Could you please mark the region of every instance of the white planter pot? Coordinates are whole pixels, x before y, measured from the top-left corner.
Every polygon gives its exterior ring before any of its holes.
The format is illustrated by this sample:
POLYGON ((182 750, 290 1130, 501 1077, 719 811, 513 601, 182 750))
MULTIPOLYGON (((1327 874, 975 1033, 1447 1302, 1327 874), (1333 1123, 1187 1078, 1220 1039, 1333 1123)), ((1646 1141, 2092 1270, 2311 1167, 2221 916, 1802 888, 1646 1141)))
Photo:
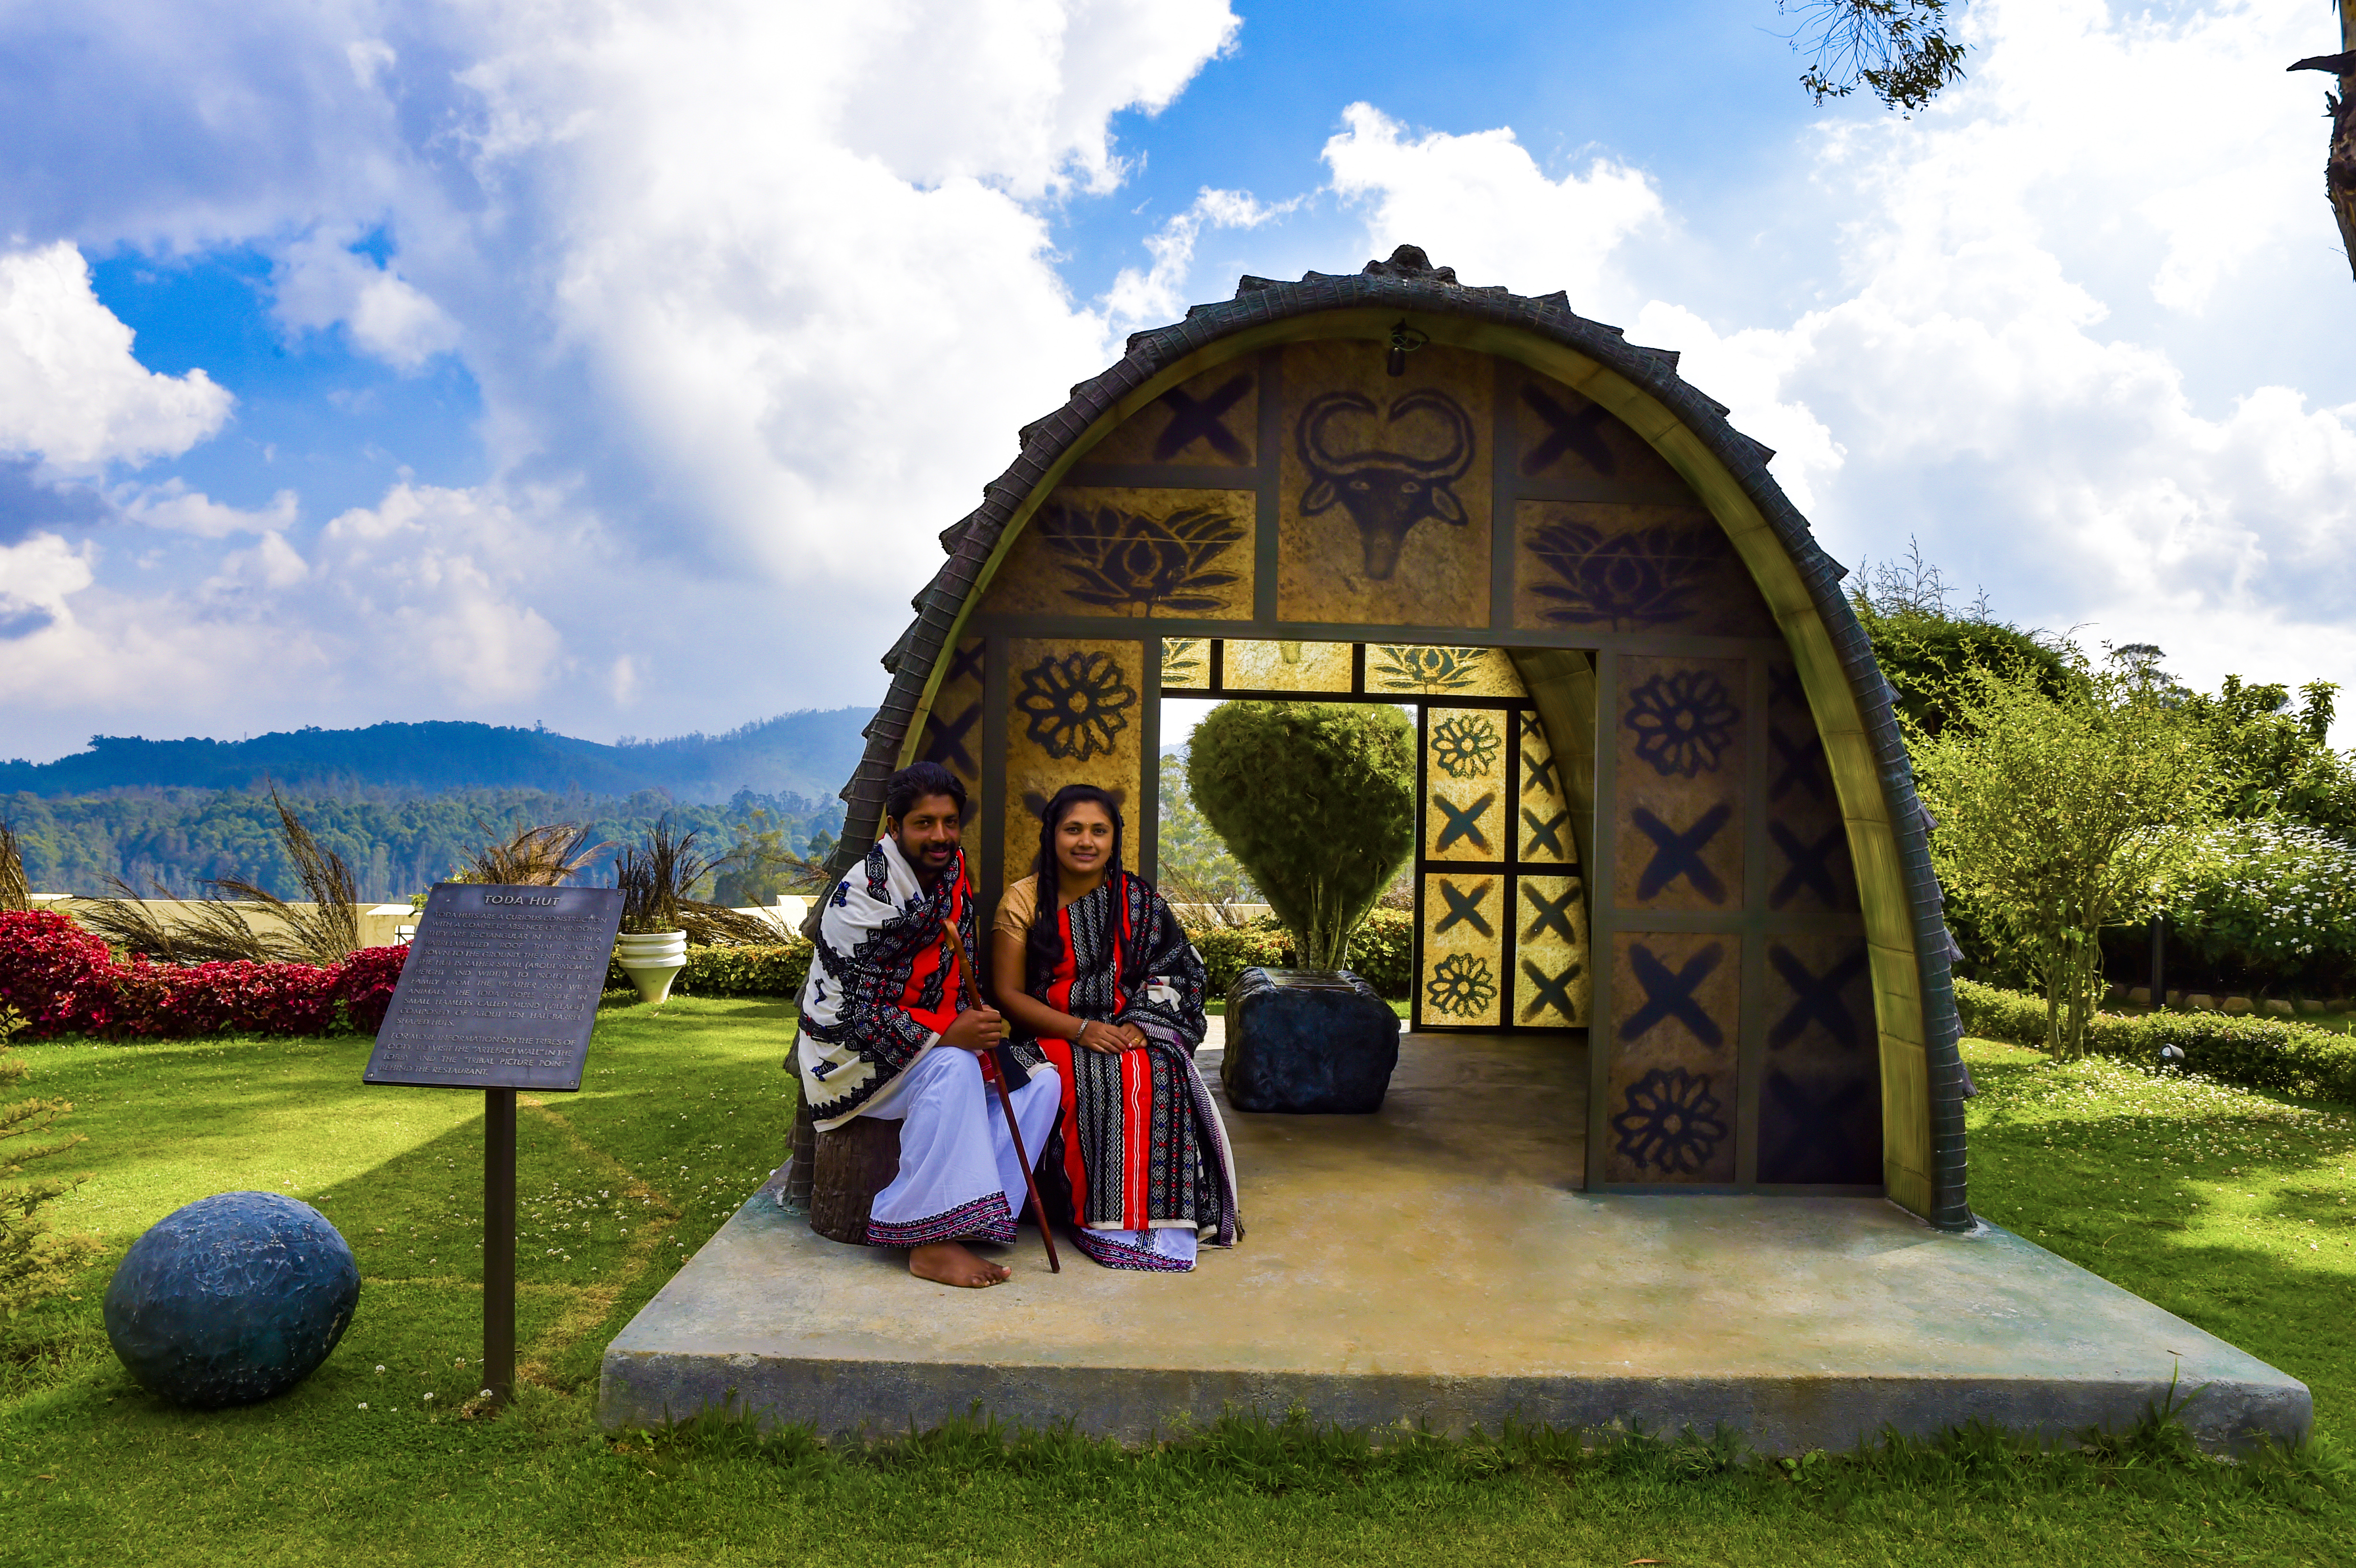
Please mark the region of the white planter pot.
POLYGON ((617 936, 616 956, 619 965, 630 978, 645 1002, 657 1005, 666 999, 677 974, 686 964, 686 933, 682 931, 637 934, 625 933, 617 936))

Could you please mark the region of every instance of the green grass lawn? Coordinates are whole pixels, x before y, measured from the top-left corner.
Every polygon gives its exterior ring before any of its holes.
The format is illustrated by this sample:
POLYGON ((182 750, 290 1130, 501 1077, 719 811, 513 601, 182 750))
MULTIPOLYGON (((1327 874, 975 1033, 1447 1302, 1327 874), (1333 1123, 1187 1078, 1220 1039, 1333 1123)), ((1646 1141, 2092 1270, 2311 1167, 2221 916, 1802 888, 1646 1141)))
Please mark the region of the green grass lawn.
POLYGON ((2327 1440, 2298 1464, 2222 1467, 2149 1445, 2095 1455, 2026 1455, 1987 1440, 1815 1460, 1792 1470, 1699 1444, 1625 1445, 1591 1455, 1526 1433, 1507 1443, 1409 1443, 1370 1453, 1355 1436, 1233 1424, 1194 1443, 1135 1454, 1049 1434, 1013 1443, 967 1429, 846 1456, 716 1422, 666 1437, 605 1438, 589 1419, 602 1347, 782 1156, 792 1102, 779 1064, 791 1013, 774 1002, 687 1000, 604 1013, 582 1094, 527 1097, 519 1125, 521 1400, 497 1421, 454 1413, 478 1383, 479 1095, 361 1087, 364 1040, 33 1046, 34 1092, 73 1099, 91 1182, 62 1206, 64 1223, 102 1232, 110 1251, 74 1292, 0 1332, 0 1563, 1167 1562, 1670 1563, 2348 1563, 2356 1553, 2356 1504, 2334 1469, 2356 1383, 2347 1337, 2356 1265, 2351 1113, 2145 1077, 2109 1062, 2051 1070, 2029 1052, 1972 1042, 1975 1206, 2308 1380, 2327 1440), (241 1187, 286 1191, 318 1204, 353 1242, 366 1282, 354 1328, 323 1371, 284 1399, 235 1412, 166 1408, 130 1383, 106 1349, 97 1305, 113 1262, 145 1225, 195 1197, 241 1187))

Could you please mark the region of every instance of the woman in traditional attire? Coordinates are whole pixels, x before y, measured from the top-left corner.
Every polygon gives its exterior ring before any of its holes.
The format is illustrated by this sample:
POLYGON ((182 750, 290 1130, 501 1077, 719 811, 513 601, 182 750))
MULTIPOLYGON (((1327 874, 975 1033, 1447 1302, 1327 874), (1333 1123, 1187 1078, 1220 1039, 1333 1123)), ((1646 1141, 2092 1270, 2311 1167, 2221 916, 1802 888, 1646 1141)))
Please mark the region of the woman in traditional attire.
POLYGON ((1117 801, 1105 790, 1078 784, 1061 789, 1045 808, 1033 874, 1005 890, 992 933, 992 971, 999 1004, 1020 1043, 1056 1065, 1062 1082, 1063 1115, 1039 1162, 1047 1208, 1068 1207, 1082 1250, 1108 1267, 1162 1271, 1192 1270, 1199 1243, 1230 1247, 1241 1235, 1232 1156, 1216 1109, 1192 1057, 1205 1033, 1206 972, 1171 909, 1149 883, 1121 868, 1122 825, 1117 801))

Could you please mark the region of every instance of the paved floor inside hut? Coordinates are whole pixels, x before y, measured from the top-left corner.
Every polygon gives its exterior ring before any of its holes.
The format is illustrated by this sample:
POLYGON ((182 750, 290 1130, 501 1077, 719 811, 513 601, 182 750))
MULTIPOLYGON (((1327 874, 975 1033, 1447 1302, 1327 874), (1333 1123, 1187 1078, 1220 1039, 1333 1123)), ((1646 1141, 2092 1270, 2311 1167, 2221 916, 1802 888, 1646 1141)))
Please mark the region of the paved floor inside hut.
POLYGON ((734 1394, 764 1413, 835 1432, 929 1424, 980 1403, 1001 1419, 1136 1437, 1230 1407, 1292 1408, 1352 1424, 1495 1425, 1509 1413, 1570 1425, 1637 1416, 1652 1430, 1731 1421, 1765 1449, 1844 1445, 1884 1424, 1923 1432, 1975 1415, 2051 1432, 2128 1422, 2180 1371, 2195 1430, 2213 1443, 2255 1428, 2288 1436, 2309 1419, 2306 1388, 2260 1361, 2008 1232, 1940 1235, 1879 1199, 1584 1194, 1585 1050, 1505 1036, 1407 1036, 1387 1104, 1371 1117, 1229 1115, 1248 1236, 1184 1276, 1108 1272, 1065 1246, 1063 1275, 1050 1275, 1035 1231, 994 1253, 1015 1268, 1008 1285, 973 1293, 912 1280, 898 1253, 830 1243, 756 1194, 630 1324, 605 1354, 601 1413, 609 1424, 659 1420, 734 1394))

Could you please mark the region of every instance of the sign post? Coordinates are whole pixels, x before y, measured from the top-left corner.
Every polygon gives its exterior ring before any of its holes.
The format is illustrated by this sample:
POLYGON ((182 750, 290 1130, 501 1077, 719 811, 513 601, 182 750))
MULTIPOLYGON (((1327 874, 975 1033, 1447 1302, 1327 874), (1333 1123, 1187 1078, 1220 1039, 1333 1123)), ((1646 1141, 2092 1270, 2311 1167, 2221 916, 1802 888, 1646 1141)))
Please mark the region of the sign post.
POLYGON ((517 1089, 577 1093, 621 916, 619 890, 444 883, 432 890, 363 1078, 369 1084, 478 1088, 486 1094, 483 1253, 484 1350, 482 1385, 500 1405, 514 1396, 517 1089))

